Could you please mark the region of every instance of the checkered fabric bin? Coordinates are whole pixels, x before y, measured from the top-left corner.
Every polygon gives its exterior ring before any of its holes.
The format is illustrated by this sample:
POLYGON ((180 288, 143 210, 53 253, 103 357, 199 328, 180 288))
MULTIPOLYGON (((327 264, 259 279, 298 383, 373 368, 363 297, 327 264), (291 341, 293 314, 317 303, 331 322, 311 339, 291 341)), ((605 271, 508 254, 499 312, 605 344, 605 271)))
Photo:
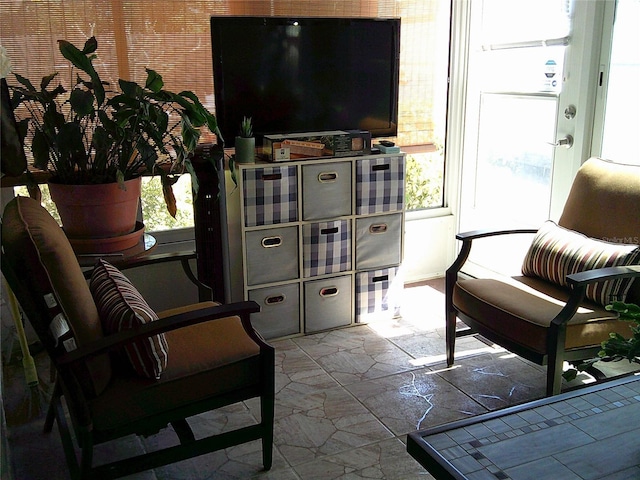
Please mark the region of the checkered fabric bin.
POLYGON ((261 308, 260 312, 251 314, 251 320, 253 327, 266 339, 270 339, 300 333, 300 300, 299 291, 300 285, 297 283, 261 288, 249 291, 248 296, 249 300, 257 301, 261 308))
POLYGON ((393 267, 389 268, 356 273, 356 322, 368 322, 377 320, 390 319, 400 314, 400 300, 403 287, 403 283, 399 273, 399 267, 393 267))
POLYGON ((304 277, 309 277, 332 273, 347 271, 351 269, 351 229, 349 220, 336 220, 334 221, 313 223, 303 225, 303 271, 304 277))
POLYGON ((295 166, 276 166, 278 167, 248 168, 242 170, 243 180, 243 190, 245 227, 283 223, 297 221, 298 198, 297 187, 297 171, 295 166))
POLYGON ((404 155, 396 156, 363 159, 356 162, 356 214, 360 215, 403 210, 404 200, 405 162, 404 155))

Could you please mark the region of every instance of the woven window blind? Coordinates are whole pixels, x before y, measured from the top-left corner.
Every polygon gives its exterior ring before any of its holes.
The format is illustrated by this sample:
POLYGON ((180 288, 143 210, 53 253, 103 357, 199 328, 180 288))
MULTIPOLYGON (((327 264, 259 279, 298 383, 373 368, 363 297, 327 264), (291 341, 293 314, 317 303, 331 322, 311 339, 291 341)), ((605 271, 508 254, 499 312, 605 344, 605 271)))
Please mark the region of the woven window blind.
MULTIPOLYGON (((58 51, 57 39, 65 39, 81 47, 87 38, 95 35, 98 40, 98 58, 95 63, 104 79, 114 84, 121 78, 143 82, 146 77, 145 67, 154 69, 162 75, 168 90, 193 90, 208 108, 215 112, 209 20, 211 15, 276 15, 398 17, 402 18, 401 45, 401 75, 399 133, 396 141, 405 146, 441 143, 444 137, 447 79, 450 0, 365 0, 341 1, 307 0, 153 0, 144 2, 129 0, 0 0, 0 44, 6 48, 11 59, 14 71, 36 82, 45 75, 58 70, 62 84, 69 84, 70 70, 58 51)), ((16 81, 10 77, 9 84, 16 81)))

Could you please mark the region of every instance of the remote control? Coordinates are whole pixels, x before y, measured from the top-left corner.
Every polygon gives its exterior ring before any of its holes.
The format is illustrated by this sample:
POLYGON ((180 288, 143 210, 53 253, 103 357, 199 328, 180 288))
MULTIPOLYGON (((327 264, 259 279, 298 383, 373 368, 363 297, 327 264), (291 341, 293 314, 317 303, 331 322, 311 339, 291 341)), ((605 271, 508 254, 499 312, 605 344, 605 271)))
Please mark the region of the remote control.
POLYGON ((378 143, 381 145, 387 147, 391 147, 395 146, 395 143, 387 140, 382 140, 378 143))

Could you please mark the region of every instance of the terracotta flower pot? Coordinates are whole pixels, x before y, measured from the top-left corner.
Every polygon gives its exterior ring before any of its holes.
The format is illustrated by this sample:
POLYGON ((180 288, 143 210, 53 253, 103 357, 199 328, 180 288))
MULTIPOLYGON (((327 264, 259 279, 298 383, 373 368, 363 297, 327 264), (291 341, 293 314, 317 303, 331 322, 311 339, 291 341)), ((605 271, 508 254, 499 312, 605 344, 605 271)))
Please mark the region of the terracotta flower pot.
MULTIPOLYGON (((139 237, 134 238, 130 235, 141 229, 140 224, 136 224, 141 188, 141 177, 125 181, 126 190, 119 188, 118 183, 89 185, 63 185, 50 180, 49 185, 51 196, 61 217, 63 229, 70 240, 105 239, 126 236, 131 239, 130 243, 136 244, 139 237)), ((119 250, 123 246, 118 242, 119 250)))

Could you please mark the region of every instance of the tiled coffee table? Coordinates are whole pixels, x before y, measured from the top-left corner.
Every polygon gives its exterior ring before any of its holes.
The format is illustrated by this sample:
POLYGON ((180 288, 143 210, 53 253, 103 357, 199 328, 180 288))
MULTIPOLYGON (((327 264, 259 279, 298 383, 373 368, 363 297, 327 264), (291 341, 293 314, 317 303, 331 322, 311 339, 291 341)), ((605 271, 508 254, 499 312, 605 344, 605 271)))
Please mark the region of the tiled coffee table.
POLYGON ((537 480, 556 479, 571 480, 640 479, 640 376, 631 376, 471 418, 412 433, 408 436, 407 451, 437 479, 474 480, 537 480))

